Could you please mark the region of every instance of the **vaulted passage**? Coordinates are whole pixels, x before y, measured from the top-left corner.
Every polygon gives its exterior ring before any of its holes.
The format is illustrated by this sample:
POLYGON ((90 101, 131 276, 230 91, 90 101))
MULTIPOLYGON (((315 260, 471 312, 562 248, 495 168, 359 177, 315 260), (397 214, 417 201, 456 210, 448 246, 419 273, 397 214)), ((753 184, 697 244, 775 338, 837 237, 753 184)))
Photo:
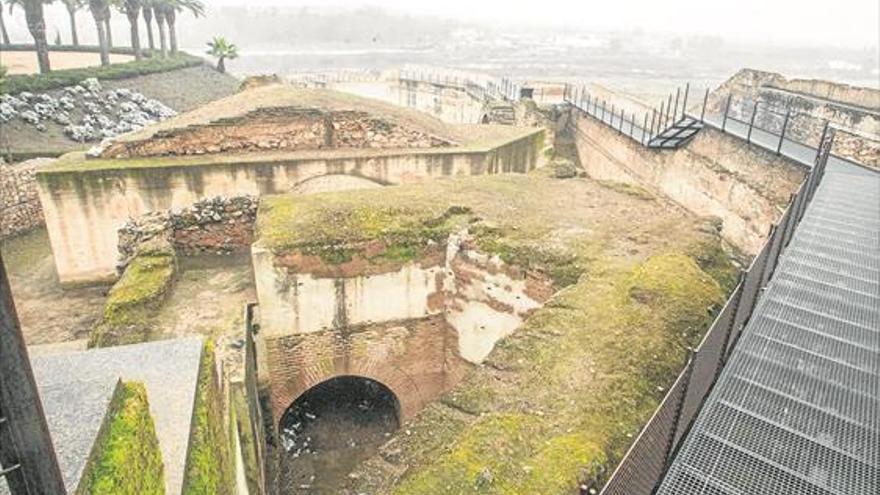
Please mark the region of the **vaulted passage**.
POLYGON ((280 487, 283 494, 336 494, 349 473, 361 462, 373 455, 378 447, 399 427, 399 402, 394 393, 386 386, 374 380, 357 376, 340 376, 320 383, 309 389, 297 398, 285 412, 279 424, 281 443, 280 487))

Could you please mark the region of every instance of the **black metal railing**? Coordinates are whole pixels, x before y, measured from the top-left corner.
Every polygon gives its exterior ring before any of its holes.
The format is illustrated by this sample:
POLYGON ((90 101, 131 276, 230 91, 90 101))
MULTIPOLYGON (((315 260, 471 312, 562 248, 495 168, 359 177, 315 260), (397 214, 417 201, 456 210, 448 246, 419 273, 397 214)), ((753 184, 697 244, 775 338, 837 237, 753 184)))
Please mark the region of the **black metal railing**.
POLYGON ((822 178, 833 141, 833 134, 826 126, 813 167, 796 194, 792 196, 786 209, 778 222, 772 226, 767 240, 747 270, 742 273, 740 281, 698 346, 690 352, 687 363, 670 388, 655 412, 622 459, 602 490, 601 495, 650 495, 656 490, 682 441, 688 432, 751 316, 764 288, 771 278, 781 255, 791 238, 822 178))

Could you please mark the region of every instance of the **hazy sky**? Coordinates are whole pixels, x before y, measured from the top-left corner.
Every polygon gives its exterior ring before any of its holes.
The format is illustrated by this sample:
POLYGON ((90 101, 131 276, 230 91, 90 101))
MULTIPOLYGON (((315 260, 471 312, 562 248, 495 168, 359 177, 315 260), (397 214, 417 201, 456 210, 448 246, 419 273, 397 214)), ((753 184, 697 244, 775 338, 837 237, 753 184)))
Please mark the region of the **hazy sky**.
POLYGON ((434 0, 430 1, 390 0, 206 0, 209 5, 249 4, 254 5, 329 6, 352 7, 367 5, 379 6, 400 12, 431 15, 491 23, 547 24, 619 29, 640 27, 650 31, 679 32, 683 34, 716 34, 734 39, 773 43, 788 42, 855 47, 877 47, 880 42, 880 0, 836 0, 832 1, 788 0, 625 0, 434 0))

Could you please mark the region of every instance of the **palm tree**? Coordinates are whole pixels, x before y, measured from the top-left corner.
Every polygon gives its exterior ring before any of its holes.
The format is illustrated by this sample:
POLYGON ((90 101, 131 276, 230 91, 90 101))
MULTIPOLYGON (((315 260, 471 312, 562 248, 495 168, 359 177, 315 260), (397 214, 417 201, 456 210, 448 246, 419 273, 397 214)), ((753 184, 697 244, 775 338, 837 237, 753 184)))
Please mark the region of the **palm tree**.
POLYGON ((217 70, 222 73, 226 72, 225 63, 225 59, 234 59, 238 57, 236 45, 228 42, 224 37, 214 37, 212 41, 207 43, 209 49, 206 53, 215 57, 218 59, 217 66, 217 70))
POLYGON ((106 66, 110 64, 108 39, 106 29, 106 17, 109 12, 109 4, 110 0, 88 0, 89 9, 95 21, 100 51, 101 65, 106 66))
POLYGON ((153 9, 154 0, 141 0, 142 10, 145 25, 148 39, 148 46, 151 51, 155 50, 154 38, 152 29, 153 9))
POLYGON ((205 5, 199 0, 165 0, 166 8, 166 21, 168 25, 168 32, 170 49, 171 55, 176 55, 178 52, 175 21, 176 23, 176 12, 186 10, 190 11, 197 18, 205 13, 205 5))
POLYGON ((167 0, 154 0, 152 9, 158 29, 160 45, 160 49, 162 57, 167 57, 166 26, 166 8, 164 4, 167 0))
POLYGON ((19 6, 24 10, 28 29, 33 38, 38 61, 38 65, 41 73, 47 73, 51 70, 49 58, 48 45, 46 34, 43 5, 51 2, 53 0, 8 0, 10 11, 11 13, 14 6, 19 6))
POLYGON ((2 0, 0 0, 0 41, 5 44, 10 44, 10 41, 3 17, 3 9, 2 0))
POLYGON ((69 16, 69 20, 72 39, 72 44, 75 46, 79 46, 78 36, 75 17, 77 11, 83 7, 85 3, 85 0, 63 0, 69 16))
POLYGON ((120 11, 126 15, 130 24, 131 47, 134 52, 135 60, 140 61, 142 58, 138 25, 138 18, 140 14, 142 6, 142 0, 122 0, 117 5, 120 11))
POLYGON ((104 15, 104 19, 106 38, 106 43, 108 48, 112 48, 113 44, 112 37, 111 25, 110 21, 111 15, 111 3, 115 3, 117 0, 105 0, 104 15))

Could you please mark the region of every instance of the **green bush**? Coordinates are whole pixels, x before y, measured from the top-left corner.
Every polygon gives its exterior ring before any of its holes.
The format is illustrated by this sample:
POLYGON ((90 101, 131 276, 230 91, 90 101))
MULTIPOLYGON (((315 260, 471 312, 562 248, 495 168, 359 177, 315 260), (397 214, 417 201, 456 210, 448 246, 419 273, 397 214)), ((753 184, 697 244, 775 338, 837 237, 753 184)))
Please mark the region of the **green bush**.
POLYGON ((118 385, 110 404, 108 413, 94 446, 76 493, 82 495, 161 495, 165 493, 163 464, 153 421, 149 411, 149 406, 144 385, 137 382, 126 382, 118 385))
POLYGON ((59 70, 55 70, 45 74, 11 75, 0 81, 0 93, 16 94, 24 91, 35 92, 46 91, 77 84, 86 79, 93 78, 104 80, 121 79, 169 71, 203 64, 203 59, 184 53, 180 53, 176 56, 166 58, 154 57, 141 60, 102 66, 59 70))

